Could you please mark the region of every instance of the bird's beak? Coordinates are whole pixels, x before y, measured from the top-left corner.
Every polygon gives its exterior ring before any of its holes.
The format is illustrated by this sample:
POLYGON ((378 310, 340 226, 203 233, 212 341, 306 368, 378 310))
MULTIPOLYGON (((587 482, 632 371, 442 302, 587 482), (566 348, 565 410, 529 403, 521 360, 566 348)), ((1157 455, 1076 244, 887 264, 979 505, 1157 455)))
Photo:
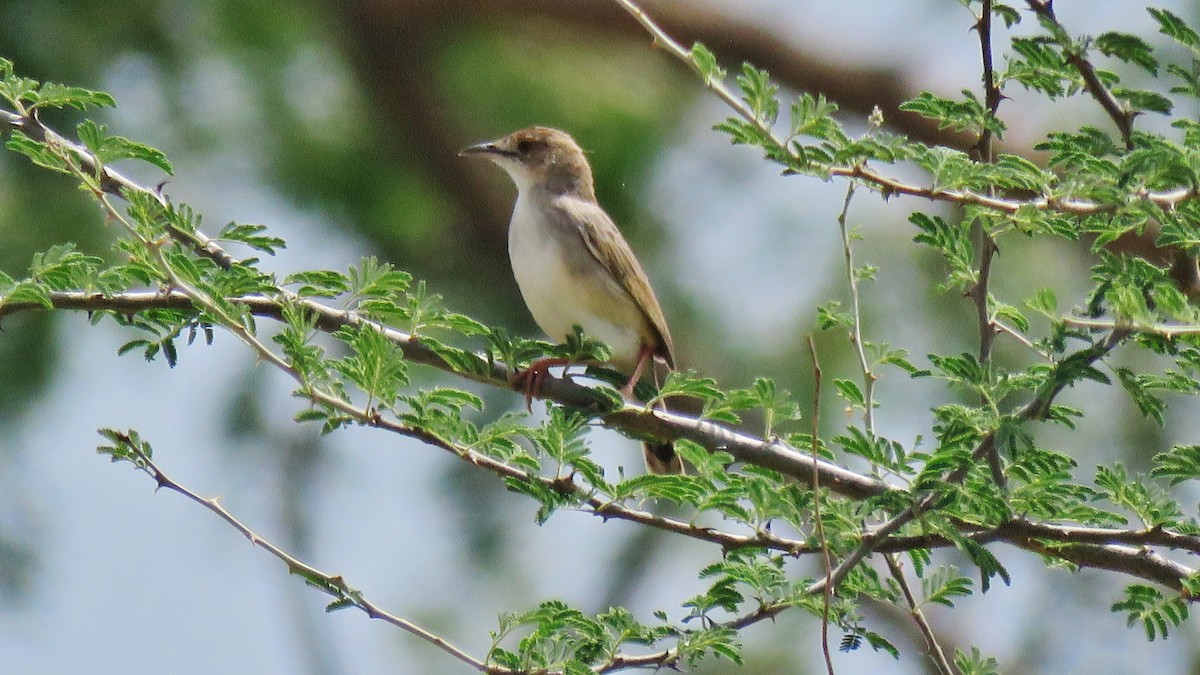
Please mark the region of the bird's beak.
POLYGON ((504 155, 506 154, 494 141, 485 142, 469 146, 463 149, 459 153, 460 156, 465 156, 481 154, 486 155, 490 154, 499 155, 504 155))

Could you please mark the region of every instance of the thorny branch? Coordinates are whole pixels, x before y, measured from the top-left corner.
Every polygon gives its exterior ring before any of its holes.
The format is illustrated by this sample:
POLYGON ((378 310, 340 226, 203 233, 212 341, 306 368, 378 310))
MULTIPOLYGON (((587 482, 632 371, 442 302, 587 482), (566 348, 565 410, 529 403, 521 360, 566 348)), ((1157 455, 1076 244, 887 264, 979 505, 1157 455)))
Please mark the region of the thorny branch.
MULTIPOLYGON (((1132 135, 1133 131, 1133 122, 1136 112, 1124 108, 1113 93, 1101 80, 1094 66, 1074 44, 1060 40, 1060 46, 1068 63, 1078 71, 1088 92, 1100 105, 1115 124, 1128 151, 1133 149, 1132 135)), ((1057 36, 1066 36, 1067 32, 1055 13, 1052 0, 1027 0, 1027 4, 1036 15, 1054 27, 1057 36)))
MULTIPOLYGON (((847 187, 847 191, 838 220, 847 275, 847 283, 851 305, 851 340, 853 344, 863 382, 863 397, 865 401, 863 420, 865 430, 869 437, 875 437, 874 406, 874 387, 876 379, 866 355, 862 326, 862 316, 859 286, 859 271, 856 267, 852 244, 852 239, 848 226, 848 211, 855 192, 855 185, 852 181, 847 187)), ((901 567, 896 561, 895 554, 888 553, 883 555, 893 578, 902 590, 909 604, 909 611, 925 640, 929 653, 943 675, 955 675, 948 662, 937 638, 914 599, 901 567)), ((832 592, 832 564, 826 551, 825 556, 826 579, 823 590, 825 599, 825 622, 823 629, 827 627, 829 597, 832 592)), ((828 653, 827 640, 824 640, 825 656, 829 675, 833 675, 832 663, 828 653)), ((815 350, 811 345, 811 335, 809 340, 815 363, 815 350)), ((814 418, 814 440, 816 437, 816 422, 814 418)), ((818 383, 820 372, 817 368, 816 372, 818 383)))
MULTIPOLYGON (((995 238, 984 220, 977 218, 974 225, 980 245, 980 261, 976 280, 969 294, 976 308, 979 343, 978 361, 986 368, 990 368, 992 347, 997 331, 994 325, 990 307, 990 285, 992 265, 998 250, 995 238)), ((983 84, 988 118, 981 132, 977 147, 981 162, 990 164, 993 160, 991 123, 995 121, 1001 98, 1001 93, 995 80, 991 40, 992 30, 992 0, 983 0, 982 9, 976 25, 980 43, 983 84)), ((994 481, 1003 491, 1008 487, 1002 461, 997 450, 993 448, 985 457, 994 481)))

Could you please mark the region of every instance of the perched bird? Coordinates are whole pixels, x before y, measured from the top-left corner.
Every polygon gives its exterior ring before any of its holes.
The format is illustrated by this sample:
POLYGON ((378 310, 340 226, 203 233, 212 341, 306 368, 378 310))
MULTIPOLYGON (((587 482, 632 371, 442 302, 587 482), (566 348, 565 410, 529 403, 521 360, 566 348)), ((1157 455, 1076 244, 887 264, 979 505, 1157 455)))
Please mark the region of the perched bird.
MULTIPOLYGON (((620 231, 596 200, 591 168, 582 150, 567 132, 545 127, 530 127, 497 140, 469 146, 461 154, 484 156, 506 170, 519 189, 509 230, 509 252, 512 269, 525 302, 537 324, 552 339, 565 340, 577 323, 588 336, 601 340, 612 349, 611 365, 630 377, 621 392, 628 399, 647 366, 657 357, 674 368, 673 346, 666 320, 646 275, 620 231)), ((682 473, 683 467, 671 444, 645 443, 646 465, 652 473, 682 473)), ((536 391, 548 368, 567 364, 565 359, 541 359, 522 374, 528 393, 536 391)))

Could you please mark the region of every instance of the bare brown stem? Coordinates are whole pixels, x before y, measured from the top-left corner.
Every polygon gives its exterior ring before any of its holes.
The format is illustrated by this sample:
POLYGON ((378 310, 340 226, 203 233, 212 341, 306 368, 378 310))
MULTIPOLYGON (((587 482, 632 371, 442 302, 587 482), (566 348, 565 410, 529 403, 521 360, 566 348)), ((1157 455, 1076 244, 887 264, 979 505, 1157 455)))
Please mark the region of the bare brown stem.
MULTIPOLYGON (((819 476, 814 473, 812 482, 814 526, 820 546, 826 579, 823 595, 821 634, 821 647, 828 675, 834 675, 832 658, 829 648, 829 616, 832 593, 832 583, 833 563, 825 533, 820 504, 821 500, 819 476)), ((812 334, 808 334, 806 338, 813 369, 813 400, 811 416, 811 451, 814 462, 819 459, 820 400, 822 380, 822 372, 812 334)))
POLYGON ((956 671, 950 663, 934 632, 914 596, 901 566, 894 555, 884 555, 891 575, 901 590, 909 609, 909 612, 926 642, 926 647, 929 655, 942 675, 956 675, 956 671))

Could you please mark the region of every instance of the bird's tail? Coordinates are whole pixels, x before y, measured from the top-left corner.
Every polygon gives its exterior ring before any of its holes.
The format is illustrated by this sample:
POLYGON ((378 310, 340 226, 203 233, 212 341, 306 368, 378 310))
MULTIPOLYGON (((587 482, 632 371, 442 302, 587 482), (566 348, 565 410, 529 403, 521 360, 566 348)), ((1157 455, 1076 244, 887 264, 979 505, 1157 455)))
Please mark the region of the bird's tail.
POLYGON ((658 475, 684 474, 685 472, 681 459, 676 452, 673 443, 648 443, 643 443, 645 463, 649 472, 658 475))

